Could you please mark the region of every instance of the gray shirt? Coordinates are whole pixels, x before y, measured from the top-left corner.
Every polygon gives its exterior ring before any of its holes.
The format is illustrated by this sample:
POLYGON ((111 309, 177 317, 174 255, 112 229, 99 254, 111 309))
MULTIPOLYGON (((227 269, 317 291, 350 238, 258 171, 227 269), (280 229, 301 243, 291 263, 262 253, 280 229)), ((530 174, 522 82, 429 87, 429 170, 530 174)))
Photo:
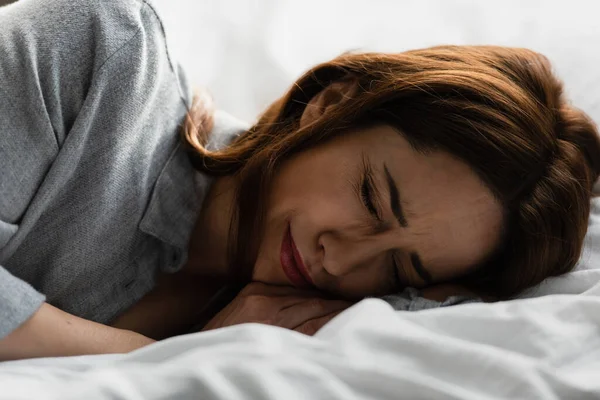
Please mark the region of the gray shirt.
MULTIPOLYGON (((32 315, 44 301, 70 313, 104 324, 136 302, 153 287, 156 271, 174 272, 183 266, 190 232, 211 179, 194 171, 181 145, 179 130, 193 94, 184 73, 171 57, 161 21, 150 2, 142 0, 23 0, 0 11, 0 338, 4 337, 32 315)), ((241 122, 218 112, 211 143, 214 148, 222 145, 243 128, 241 122)))

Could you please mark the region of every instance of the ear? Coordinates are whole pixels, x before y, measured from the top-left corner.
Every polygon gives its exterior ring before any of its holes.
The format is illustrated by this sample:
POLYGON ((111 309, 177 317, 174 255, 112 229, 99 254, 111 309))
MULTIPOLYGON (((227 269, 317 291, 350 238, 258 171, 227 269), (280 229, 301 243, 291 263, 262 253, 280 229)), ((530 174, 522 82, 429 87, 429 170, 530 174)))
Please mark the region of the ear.
POLYGON ((338 81, 332 83, 312 98, 306 106, 300 118, 300 128, 303 128, 319 120, 327 111, 329 109, 335 106, 344 99, 354 97, 358 90, 358 82, 354 79, 346 78, 346 79, 338 81))

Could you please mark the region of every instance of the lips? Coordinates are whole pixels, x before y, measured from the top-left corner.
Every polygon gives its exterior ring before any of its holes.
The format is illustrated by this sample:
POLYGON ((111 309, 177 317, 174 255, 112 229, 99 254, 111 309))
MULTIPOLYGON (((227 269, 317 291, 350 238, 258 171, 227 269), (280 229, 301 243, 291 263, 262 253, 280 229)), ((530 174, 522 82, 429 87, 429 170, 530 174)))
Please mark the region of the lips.
POLYGON ((314 284, 304 265, 291 235, 290 227, 288 226, 282 242, 280 260, 284 273, 293 285, 299 288, 309 288, 314 287, 314 284))

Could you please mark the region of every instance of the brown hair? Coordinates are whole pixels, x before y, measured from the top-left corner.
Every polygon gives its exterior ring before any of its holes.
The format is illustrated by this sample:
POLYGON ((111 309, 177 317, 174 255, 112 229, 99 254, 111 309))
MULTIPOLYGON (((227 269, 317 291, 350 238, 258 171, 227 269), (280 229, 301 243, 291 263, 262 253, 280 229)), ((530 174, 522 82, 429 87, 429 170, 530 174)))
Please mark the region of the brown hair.
POLYGON ((217 176, 236 174, 239 179, 238 210, 232 221, 230 265, 243 266, 248 277, 256 255, 257 245, 246 238, 257 237, 255 230, 261 227, 265 192, 279 164, 291 154, 314 146, 359 124, 385 122, 399 129, 416 150, 444 150, 465 161, 489 187, 505 208, 507 214, 503 244, 482 266, 457 281, 483 294, 506 298, 542 281, 546 277, 559 275, 571 270, 579 258, 587 225, 592 187, 600 172, 600 143, 594 123, 582 112, 572 107, 563 97, 562 85, 552 73, 550 63, 544 56, 526 49, 485 46, 445 46, 393 54, 346 54, 312 69, 299 79, 285 95, 269 107, 254 126, 234 141, 230 147, 215 152, 207 151, 203 146, 208 131, 200 123, 208 114, 205 108, 197 107, 188 115, 183 131, 186 142, 192 146, 191 159, 198 170, 217 176), (315 95, 330 84, 352 76, 358 86, 357 94, 343 100, 317 122, 299 130, 299 120, 306 105, 315 95))

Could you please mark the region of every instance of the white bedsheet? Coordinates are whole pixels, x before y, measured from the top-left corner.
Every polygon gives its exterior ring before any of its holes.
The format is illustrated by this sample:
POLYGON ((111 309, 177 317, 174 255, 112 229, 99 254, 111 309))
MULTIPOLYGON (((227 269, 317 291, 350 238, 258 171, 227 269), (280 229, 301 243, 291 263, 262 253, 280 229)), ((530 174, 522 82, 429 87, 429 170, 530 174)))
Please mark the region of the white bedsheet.
POLYGON ((342 314, 313 337, 269 326, 250 324, 171 339, 124 356, 79 357, 0 364, 0 399, 76 399, 97 400, 172 399, 221 399, 225 400, 266 399, 474 399, 600 399, 600 284, 584 295, 558 295, 493 304, 472 304, 416 313, 396 312, 380 299, 365 300, 342 314))

